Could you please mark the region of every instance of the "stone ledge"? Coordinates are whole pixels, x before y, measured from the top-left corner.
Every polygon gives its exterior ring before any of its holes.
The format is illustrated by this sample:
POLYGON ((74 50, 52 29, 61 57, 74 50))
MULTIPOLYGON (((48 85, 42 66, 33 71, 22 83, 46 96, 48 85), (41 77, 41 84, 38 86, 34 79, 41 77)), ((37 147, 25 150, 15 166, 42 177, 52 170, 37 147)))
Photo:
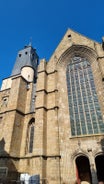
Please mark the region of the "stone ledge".
POLYGON ((40 89, 42 90, 37 90, 36 93, 41 92, 43 92, 43 90, 46 94, 58 92, 58 89, 55 89, 51 91, 47 91, 46 89, 40 89))
POLYGON ((55 70, 51 72, 47 72, 46 70, 41 70, 43 71, 38 71, 38 74, 45 72, 48 76, 49 75, 57 72, 57 70, 55 70))
POLYGON ((42 108, 47 111, 51 110, 55 110, 60 108, 57 106, 55 106, 51 108, 47 108, 43 106, 41 106, 39 107, 34 108, 37 110, 39 109, 43 109, 42 108))

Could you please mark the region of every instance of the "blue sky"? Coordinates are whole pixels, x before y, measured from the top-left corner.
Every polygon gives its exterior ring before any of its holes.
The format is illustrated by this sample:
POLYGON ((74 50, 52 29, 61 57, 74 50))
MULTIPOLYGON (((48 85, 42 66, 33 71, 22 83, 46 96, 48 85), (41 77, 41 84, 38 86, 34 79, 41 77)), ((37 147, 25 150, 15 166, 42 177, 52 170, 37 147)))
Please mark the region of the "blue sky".
POLYGON ((45 58, 48 60, 52 54, 68 28, 70 28, 96 41, 101 42, 104 34, 104 18, 103 14, 104 10, 104 0, 0 0, 0 72, 0 85, 3 78, 8 77, 11 73, 16 57, 18 50, 22 49, 25 45, 29 43, 31 36, 32 38, 32 44, 34 48, 36 48, 38 54, 40 58, 45 58))

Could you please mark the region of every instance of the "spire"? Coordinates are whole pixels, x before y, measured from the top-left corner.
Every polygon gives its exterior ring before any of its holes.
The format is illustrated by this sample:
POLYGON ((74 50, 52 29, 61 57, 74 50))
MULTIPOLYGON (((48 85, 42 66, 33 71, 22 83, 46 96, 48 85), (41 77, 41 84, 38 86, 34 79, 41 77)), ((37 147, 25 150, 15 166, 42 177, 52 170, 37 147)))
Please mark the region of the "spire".
POLYGON ((29 47, 30 45, 32 48, 32 37, 30 37, 29 47))

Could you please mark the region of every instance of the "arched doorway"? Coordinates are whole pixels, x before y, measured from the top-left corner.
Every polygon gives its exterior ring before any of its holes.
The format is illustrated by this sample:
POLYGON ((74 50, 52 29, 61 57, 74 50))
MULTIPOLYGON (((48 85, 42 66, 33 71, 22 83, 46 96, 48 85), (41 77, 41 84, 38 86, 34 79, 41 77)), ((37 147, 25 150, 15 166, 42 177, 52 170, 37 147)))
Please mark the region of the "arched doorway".
POLYGON ((97 175, 98 183, 100 184, 104 184, 104 155, 98 155, 95 159, 96 167, 97 171, 97 175))
POLYGON ((91 184, 92 183, 91 180, 91 174, 89 161, 87 157, 85 156, 80 156, 76 158, 76 167, 77 173, 76 171, 77 175, 77 183, 80 184, 85 184, 83 183, 87 184, 91 184))

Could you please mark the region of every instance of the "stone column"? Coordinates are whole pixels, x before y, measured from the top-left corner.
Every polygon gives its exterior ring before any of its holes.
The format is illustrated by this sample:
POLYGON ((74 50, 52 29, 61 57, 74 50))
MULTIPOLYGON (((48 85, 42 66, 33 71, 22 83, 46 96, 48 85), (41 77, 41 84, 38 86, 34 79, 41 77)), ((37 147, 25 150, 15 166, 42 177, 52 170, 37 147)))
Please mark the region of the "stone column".
POLYGON ((90 165, 91 176, 92 180, 92 184, 98 184, 97 176, 96 171, 95 161, 92 153, 92 150, 89 150, 89 157, 90 155, 89 159, 90 165))

